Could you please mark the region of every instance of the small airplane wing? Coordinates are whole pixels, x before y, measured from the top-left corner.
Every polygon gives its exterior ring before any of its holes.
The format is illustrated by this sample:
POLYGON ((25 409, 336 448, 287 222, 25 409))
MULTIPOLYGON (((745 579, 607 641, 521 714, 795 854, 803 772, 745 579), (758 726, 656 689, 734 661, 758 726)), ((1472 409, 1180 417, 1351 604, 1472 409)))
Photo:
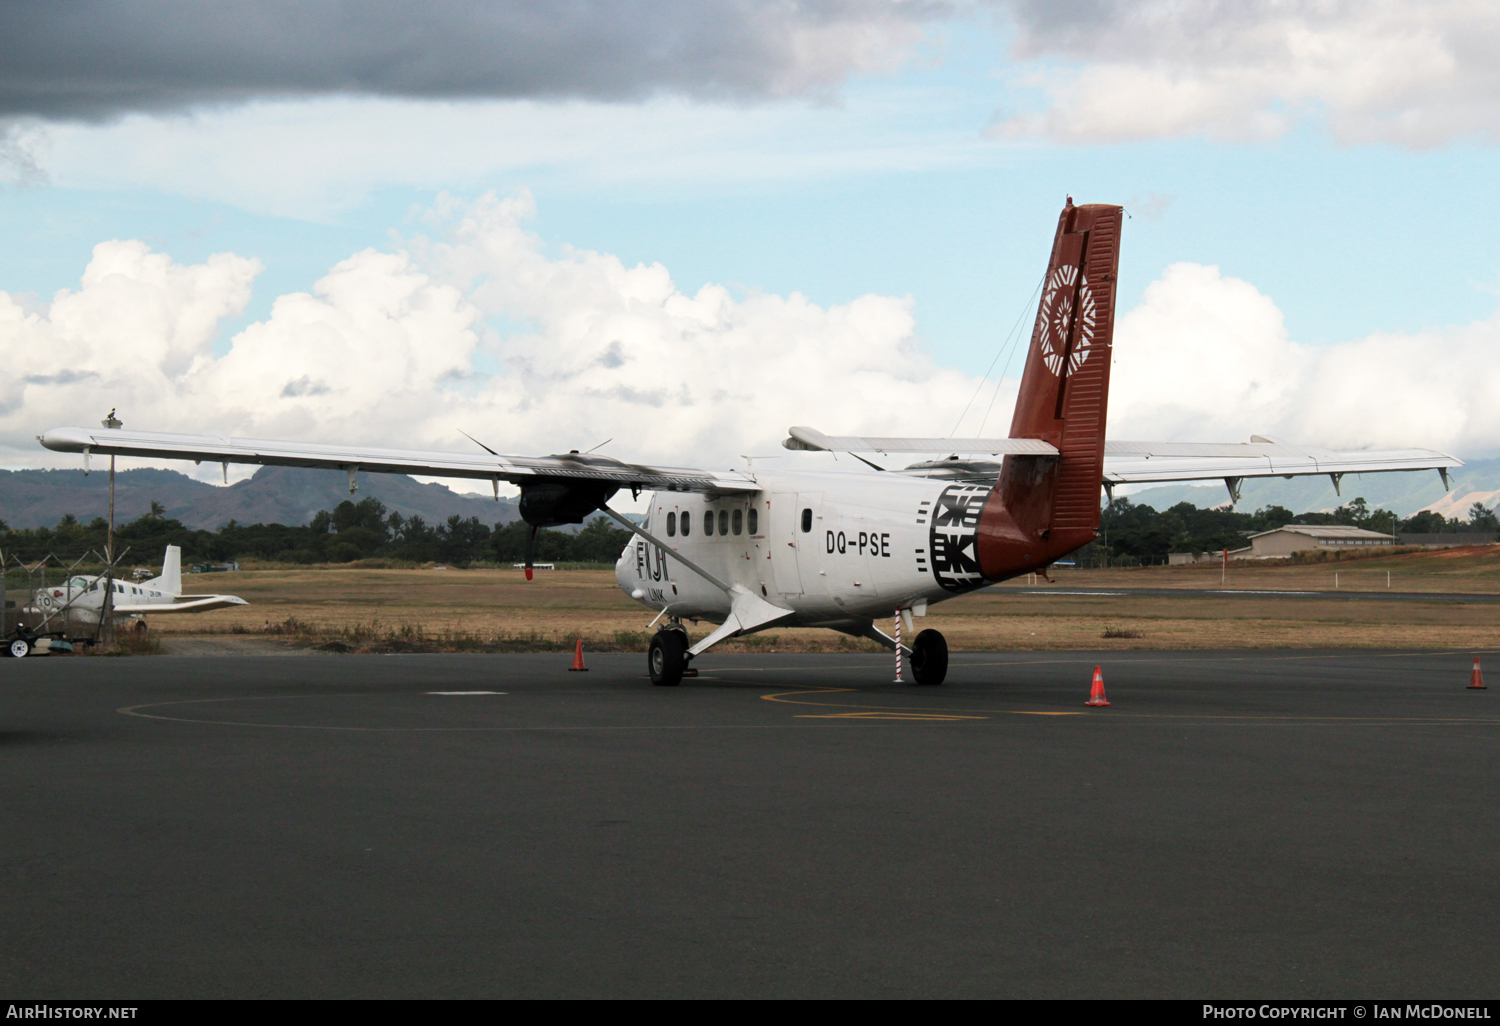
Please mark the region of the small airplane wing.
POLYGON ((123 614, 152 614, 196 613, 248 604, 246 600, 232 595, 205 595, 187 597, 182 601, 171 603, 144 604, 138 603, 112 603, 113 612, 123 614))
POLYGON ((42 446, 56 451, 214 462, 333 469, 357 472, 416 474, 447 478, 467 478, 524 484, 547 479, 573 479, 612 483, 622 487, 667 491, 723 493, 757 490, 753 479, 746 474, 630 464, 607 457, 574 453, 536 457, 508 456, 487 452, 480 454, 313 444, 301 442, 230 437, 218 434, 195 435, 100 428, 62 427, 38 436, 42 446))

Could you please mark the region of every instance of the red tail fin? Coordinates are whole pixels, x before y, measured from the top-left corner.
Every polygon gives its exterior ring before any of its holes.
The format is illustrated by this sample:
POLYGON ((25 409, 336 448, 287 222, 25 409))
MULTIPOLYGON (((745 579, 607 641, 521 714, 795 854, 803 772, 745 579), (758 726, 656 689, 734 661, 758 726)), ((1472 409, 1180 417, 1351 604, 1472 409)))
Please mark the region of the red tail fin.
POLYGON ((1059 448, 1059 457, 1006 457, 1001 480, 988 500, 980 524, 978 549, 984 576, 992 581, 1031 569, 1092 541, 1098 526, 1122 207, 1105 205, 1072 206, 1071 198, 1060 216, 1011 429, 1011 437, 1043 439, 1059 448))

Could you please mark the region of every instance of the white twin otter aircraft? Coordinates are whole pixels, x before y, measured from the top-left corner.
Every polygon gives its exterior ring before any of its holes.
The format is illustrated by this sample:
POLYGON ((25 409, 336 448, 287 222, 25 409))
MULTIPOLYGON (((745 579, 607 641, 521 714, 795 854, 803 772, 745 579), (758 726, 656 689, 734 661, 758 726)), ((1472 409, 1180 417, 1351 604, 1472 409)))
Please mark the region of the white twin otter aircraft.
MULTIPOLYGON (((352 491, 357 471, 491 480, 520 486, 520 514, 533 529, 580 522, 601 510, 637 536, 616 563, 616 580, 628 595, 667 618, 652 639, 647 663, 653 684, 677 685, 694 659, 722 640, 778 626, 823 627, 898 648, 875 624, 893 616, 910 630, 930 605, 980 587, 1041 569, 1096 538, 1102 490, 1124 483, 1222 479, 1236 500, 1243 478, 1328 474, 1336 485, 1345 473, 1436 470, 1444 477, 1460 460, 1425 449, 1335 452, 1254 436, 1249 444, 1105 442, 1122 207, 1072 204, 1061 211, 1009 438, 830 437, 810 428, 793 427, 783 445, 794 450, 930 456, 904 469, 714 471, 637 465, 579 452, 537 457, 477 455, 74 427, 51 430, 39 440, 55 451, 346 470, 352 491), (654 491, 645 521, 638 526, 607 505, 620 488, 654 491), (722 624, 691 645, 683 619, 722 624)), ((905 645, 918 684, 940 684, 947 673, 948 653, 942 634, 929 628, 905 645)))

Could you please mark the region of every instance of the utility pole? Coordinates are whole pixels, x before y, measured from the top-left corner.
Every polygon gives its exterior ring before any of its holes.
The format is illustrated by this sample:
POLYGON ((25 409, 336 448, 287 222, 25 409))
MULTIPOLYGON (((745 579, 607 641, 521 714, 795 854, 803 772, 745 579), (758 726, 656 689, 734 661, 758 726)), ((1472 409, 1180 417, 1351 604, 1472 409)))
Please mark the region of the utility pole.
MULTIPOLYGON (((101 609, 100 640, 105 647, 112 647, 115 641, 113 615, 114 569, 115 481, 115 457, 112 453, 110 458, 107 541, 105 554, 107 563, 104 581, 105 592, 101 609)), ((117 419, 116 411, 112 408, 107 418, 101 422, 106 429, 117 430, 122 427, 122 422, 117 419)))

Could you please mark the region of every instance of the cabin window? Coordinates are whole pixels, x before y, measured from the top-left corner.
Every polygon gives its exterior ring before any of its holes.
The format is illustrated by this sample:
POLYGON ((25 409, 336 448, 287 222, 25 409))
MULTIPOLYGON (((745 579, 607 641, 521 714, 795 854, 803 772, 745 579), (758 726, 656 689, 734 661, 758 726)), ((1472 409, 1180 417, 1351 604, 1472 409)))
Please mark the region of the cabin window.
POLYGON ((712 510, 705 511, 704 522, 704 535, 711 536, 714 532, 714 515, 712 510))
POLYGON ((801 529, 803 533, 808 533, 812 530, 813 511, 809 508, 804 508, 801 517, 801 529))
POLYGON ((727 509, 718 511, 718 530, 720 535, 728 536, 729 531, 729 518, 727 509))
POLYGON ((738 536, 742 533, 743 521, 743 511, 739 509, 734 509, 732 513, 731 521, 733 534, 738 536))
POLYGON ((758 534, 758 510, 752 507, 748 512, 748 531, 752 536, 758 534))
POLYGON ((683 511, 680 519, 681 529, 681 534, 685 537, 690 534, 690 513, 687 511, 683 511))
POLYGON ((668 537, 673 537, 676 533, 676 514, 673 512, 668 512, 666 520, 666 533, 668 537))

